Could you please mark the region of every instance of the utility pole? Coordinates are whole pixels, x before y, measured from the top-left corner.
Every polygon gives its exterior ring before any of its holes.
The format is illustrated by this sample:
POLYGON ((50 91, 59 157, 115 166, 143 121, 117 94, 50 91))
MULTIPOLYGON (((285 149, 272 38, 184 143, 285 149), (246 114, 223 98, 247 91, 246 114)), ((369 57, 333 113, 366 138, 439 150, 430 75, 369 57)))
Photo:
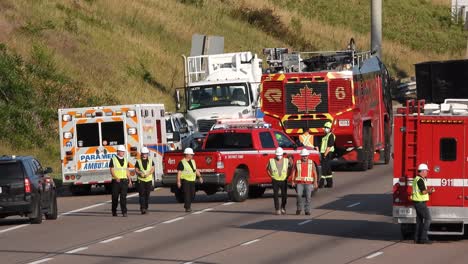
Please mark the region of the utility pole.
POLYGON ((376 53, 375 54, 381 59, 382 41, 382 0, 371 0, 371 51, 376 53))

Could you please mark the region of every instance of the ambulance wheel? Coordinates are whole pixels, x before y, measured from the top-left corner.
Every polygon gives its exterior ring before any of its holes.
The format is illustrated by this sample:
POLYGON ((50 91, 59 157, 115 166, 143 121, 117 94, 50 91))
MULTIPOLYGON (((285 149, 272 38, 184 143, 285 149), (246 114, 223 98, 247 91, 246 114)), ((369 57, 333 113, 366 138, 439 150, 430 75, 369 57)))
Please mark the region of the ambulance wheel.
POLYGON ((234 175, 235 175, 231 184, 232 185, 231 189, 228 193, 230 199, 235 202, 241 202, 245 201, 248 197, 249 190, 249 186, 245 171, 237 169, 234 175))
POLYGON ((176 199, 178 203, 184 203, 184 194, 180 189, 176 189, 174 193, 176 199))
POLYGON ((250 186, 249 188, 249 192, 248 197, 251 198, 258 198, 262 197, 266 190, 266 188, 264 187, 254 186, 250 186))
POLYGON ((372 134, 372 129, 370 126, 368 129, 369 140, 368 138, 368 169, 372 169, 374 165, 374 155, 375 151, 372 134))
POLYGON ((410 240, 414 239, 415 225, 416 224, 400 224, 400 228, 402 239, 403 240, 410 240))

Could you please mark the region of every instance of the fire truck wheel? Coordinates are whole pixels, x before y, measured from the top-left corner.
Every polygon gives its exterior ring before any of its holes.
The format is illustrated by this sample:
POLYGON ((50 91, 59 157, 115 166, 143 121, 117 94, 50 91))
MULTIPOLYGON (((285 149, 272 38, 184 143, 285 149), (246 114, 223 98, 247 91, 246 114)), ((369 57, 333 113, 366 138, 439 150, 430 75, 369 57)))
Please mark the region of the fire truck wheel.
POLYGON ((414 238, 415 226, 415 224, 402 224, 400 225, 401 235, 403 240, 410 240, 414 238))
POLYGON ((231 190, 228 194, 231 200, 235 202, 242 202, 246 200, 248 198, 249 186, 247 178, 246 173, 244 170, 236 169, 235 175, 231 184, 232 186, 231 190))
POLYGON ((262 197, 267 188, 263 187, 255 186, 250 186, 249 189, 249 198, 258 198, 262 197))
POLYGON ((368 142, 368 169, 372 169, 374 165, 374 155, 375 151, 372 134, 372 128, 370 127, 368 127, 368 133, 369 137, 368 142))
POLYGON ((359 159, 360 157, 360 162, 359 162, 355 165, 355 169, 361 171, 366 171, 369 167, 369 131, 368 126, 364 126, 362 131, 363 135, 363 147, 361 151, 361 155, 358 155, 359 159))

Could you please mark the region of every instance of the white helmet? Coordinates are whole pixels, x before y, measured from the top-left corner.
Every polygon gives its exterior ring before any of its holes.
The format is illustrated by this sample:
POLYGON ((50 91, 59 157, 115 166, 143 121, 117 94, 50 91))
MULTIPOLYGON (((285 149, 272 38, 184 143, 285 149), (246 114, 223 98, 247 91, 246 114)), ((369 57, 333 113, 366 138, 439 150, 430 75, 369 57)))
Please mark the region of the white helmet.
POLYGON ((147 147, 143 147, 141 150, 141 154, 148 154, 149 153, 149 149, 147 147))
POLYGON ((117 149, 117 151, 126 152, 126 148, 122 145, 119 145, 117 149))
POLYGON ((192 148, 187 148, 184 150, 184 154, 189 155, 194 155, 194 152, 192 148))
POLYGON ((304 150, 303 148, 300 152, 300 156, 308 156, 310 154, 308 150, 304 148, 304 150))
POLYGON ((280 147, 278 147, 275 151, 275 155, 277 156, 281 156, 285 153, 283 153, 283 149, 280 147))
POLYGON ((418 167, 418 171, 424 171, 424 170, 428 171, 429 169, 427 164, 423 163, 421 163, 418 167))

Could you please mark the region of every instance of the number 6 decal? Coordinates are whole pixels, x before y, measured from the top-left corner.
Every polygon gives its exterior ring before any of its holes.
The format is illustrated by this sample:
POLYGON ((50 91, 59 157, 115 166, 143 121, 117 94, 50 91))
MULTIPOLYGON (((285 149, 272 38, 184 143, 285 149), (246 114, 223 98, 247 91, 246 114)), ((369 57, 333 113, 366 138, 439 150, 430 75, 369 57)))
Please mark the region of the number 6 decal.
POLYGON ((335 91, 335 95, 338 100, 342 100, 346 98, 346 95, 344 87, 337 87, 335 91))

